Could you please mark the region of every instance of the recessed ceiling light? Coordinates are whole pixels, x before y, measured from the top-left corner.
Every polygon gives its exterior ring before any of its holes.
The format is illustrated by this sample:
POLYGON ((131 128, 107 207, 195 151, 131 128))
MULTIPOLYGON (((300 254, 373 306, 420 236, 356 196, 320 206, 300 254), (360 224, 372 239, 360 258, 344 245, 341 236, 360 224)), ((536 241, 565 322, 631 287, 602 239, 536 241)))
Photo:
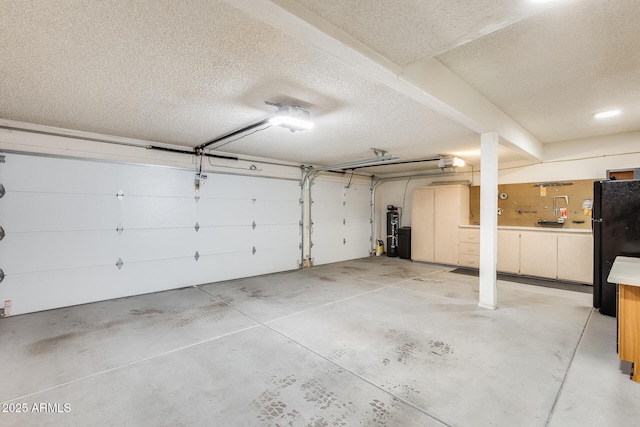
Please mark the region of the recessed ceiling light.
POLYGON ((620 109, 615 109, 611 110, 608 110, 600 112, 595 114, 594 117, 598 119, 605 118, 613 117, 618 115, 622 112, 621 111, 620 109))

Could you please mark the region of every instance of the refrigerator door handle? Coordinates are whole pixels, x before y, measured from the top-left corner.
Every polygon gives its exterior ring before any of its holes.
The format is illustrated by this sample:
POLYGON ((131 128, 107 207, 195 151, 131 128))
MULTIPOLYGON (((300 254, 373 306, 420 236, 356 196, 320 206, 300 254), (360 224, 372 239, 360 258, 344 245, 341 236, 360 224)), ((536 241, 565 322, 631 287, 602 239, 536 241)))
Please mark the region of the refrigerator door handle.
POLYGON ((603 222, 603 219, 599 218, 601 219, 592 219, 592 222, 596 222, 601 223, 603 222))

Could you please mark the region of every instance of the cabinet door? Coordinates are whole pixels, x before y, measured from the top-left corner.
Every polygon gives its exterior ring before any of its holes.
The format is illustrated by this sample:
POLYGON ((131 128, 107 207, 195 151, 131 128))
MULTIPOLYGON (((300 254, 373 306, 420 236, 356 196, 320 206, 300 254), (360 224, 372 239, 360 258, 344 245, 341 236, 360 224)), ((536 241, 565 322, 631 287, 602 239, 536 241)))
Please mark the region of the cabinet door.
POLYGON ((520 273, 520 231, 504 230, 498 230, 497 239, 497 270, 501 272, 512 273, 516 274, 520 273))
POLYGON ((558 279, 566 280, 590 284, 593 284, 593 238, 591 234, 577 234, 573 235, 561 234, 558 237, 558 279))
POLYGON ((521 243, 520 248, 520 273, 526 275, 556 279, 557 275, 557 235, 550 233, 522 232, 520 239, 521 243))
POLYGON ((435 215, 434 233, 435 239, 435 262, 440 263, 458 265, 459 222, 460 214, 460 186, 435 187, 435 193, 434 203, 435 215))
POLYGON ((434 188, 420 188, 413 191, 412 212, 412 221, 411 225, 412 229, 411 250, 412 259, 420 261, 430 262, 434 262, 434 188))

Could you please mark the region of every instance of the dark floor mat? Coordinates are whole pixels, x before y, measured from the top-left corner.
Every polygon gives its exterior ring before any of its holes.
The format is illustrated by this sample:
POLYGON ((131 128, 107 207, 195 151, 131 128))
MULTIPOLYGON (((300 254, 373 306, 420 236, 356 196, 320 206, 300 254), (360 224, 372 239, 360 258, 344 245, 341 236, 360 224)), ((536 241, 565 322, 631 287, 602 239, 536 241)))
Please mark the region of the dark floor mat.
MULTIPOLYGON (((496 278, 500 280, 508 281, 532 285, 553 288, 592 294, 593 287, 588 285, 574 283, 555 280, 548 280, 524 276, 520 276, 498 273, 496 278)), ((478 277, 480 272, 476 269, 462 268, 458 268, 451 271, 453 273, 461 274, 465 275, 478 277)))

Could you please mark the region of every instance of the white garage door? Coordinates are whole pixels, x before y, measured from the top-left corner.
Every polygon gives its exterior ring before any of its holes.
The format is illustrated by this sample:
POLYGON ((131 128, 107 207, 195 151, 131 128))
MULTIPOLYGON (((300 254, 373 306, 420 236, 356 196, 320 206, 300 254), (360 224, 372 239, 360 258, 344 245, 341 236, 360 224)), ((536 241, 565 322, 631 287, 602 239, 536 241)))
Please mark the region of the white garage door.
POLYGON ((196 192, 193 171, 170 168, 7 154, 4 163, 0 163, 0 181, 7 192, 0 200, 0 225, 6 234, 0 242, 0 267, 5 275, 0 284, 0 298, 14 314, 18 314, 235 278, 295 269, 300 255, 300 187, 296 181, 214 174, 209 174, 205 184, 196 192))
POLYGON ((311 218, 313 225, 311 256, 315 265, 323 264, 365 257, 369 256, 371 245, 370 237, 371 233, 370 216, 371 212, 370 201, 370 185, 352 184, 347 188, 348 182, 323 181, 317 178, 311 188, 311 198, 313 202, 311 206, 311 218))

